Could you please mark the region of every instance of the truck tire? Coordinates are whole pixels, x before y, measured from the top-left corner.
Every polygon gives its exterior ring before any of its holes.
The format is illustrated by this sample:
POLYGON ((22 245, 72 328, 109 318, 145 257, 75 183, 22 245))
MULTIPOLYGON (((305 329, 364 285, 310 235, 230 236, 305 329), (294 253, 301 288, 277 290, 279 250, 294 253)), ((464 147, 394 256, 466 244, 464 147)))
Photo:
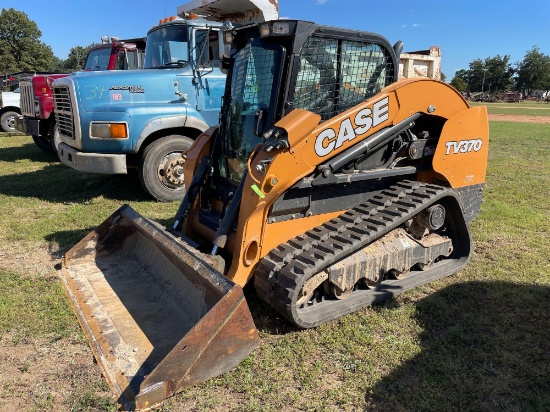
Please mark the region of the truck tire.
POLYGON ((18 112, 14 111, 5 111, 0 117, 0 127, 6 132, 17 132, 17 130, 15 126, 15 119, 19 114, 18 112))
POLYGON ((159 139, 150 144, 144 151, 140 163, 138 170, 139 179, 142 186, 147 193, 159 201, 164 202, 169 202, 183 199, 186 191, 184 182, 183 167, 184 160, 181 156, 182 152, 190 148, 194 140, 187 137, 178 135, 171 135, 159 139))
POLYGON ((32 138, 36 146, 43 151, 49 153, 54 153, 54 150, 50 140, 42 136, 33 135, 32 138))

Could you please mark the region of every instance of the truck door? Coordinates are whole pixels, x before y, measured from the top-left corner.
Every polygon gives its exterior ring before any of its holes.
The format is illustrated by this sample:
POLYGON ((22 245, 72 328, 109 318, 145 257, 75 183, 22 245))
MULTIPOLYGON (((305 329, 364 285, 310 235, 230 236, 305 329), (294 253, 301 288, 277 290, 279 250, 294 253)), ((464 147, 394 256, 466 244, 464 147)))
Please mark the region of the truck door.
POLYGON ((198 28, 193 31, 192 41, 193 47, 190 54, 192 60, 193 74, 193 83, 196 89, 196 94, 197 102, 196 109, 210 126, 218 123, 222 97, 224 92, 225 84, 225 76, 221 71, 221 63, 219 54, 220 46, 222 39, 220 30, 216 28, 198 28))

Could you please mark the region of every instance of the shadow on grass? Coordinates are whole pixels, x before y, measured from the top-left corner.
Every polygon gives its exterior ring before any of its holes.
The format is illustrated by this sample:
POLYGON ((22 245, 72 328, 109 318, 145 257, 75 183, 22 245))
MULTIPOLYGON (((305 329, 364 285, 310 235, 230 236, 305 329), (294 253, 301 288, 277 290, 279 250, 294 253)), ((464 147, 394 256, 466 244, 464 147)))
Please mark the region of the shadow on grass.
POLYGON ((100 196, 122 202, 151 200, 144 192, 135 174, 121 175, 107 175, 84 173, 78 172, 62 164, 48 164, 40 170, 12 175, 0 176, 0 193, 9 196, 37 198, 43 200, 54 202, 83 202, 100 196))
MULTIPOLYGON (((40 149, 32 142, 32 138, 28 136, 30 143, 27 143, 20 146, 0 148, 0 161, 14 163, 25 159, 33 161, 49 163, 52 162, 59 162, 59 161, 56 155, 52 153, 47 153, 40 149)), ((9 138, 9 136, 0 136, 0 139, 9 138)))
POLYGON ((421 353, 392 372, 367 391, 366 398, 367 410, 378 411, 546 411, 550 410, 550 314, 548 310, 550 299, 550 288, 501 282, 472 282, 450 286, 417 303, 416 315, 419 323, 424 329, 420 337, 422 348, 421 353))
POLYGON ((301 329, 292 324, 282 316, 266 302, 259 297, 254 287, 254 280, 252 279, 243 289, 247 303, 249 307, 255 325, 258 331, 266 333, 270 335, 284 335, 288 333, 300 331, 301 329))

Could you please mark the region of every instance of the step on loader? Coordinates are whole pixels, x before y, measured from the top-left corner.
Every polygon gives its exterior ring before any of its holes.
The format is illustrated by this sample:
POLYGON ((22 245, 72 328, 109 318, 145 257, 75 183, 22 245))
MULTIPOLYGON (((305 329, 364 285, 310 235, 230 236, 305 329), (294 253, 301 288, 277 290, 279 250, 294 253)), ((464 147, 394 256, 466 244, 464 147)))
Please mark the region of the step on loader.
POLYGON ((222 374, 238 364, 259 344, 258 334, 241 288, 252 281, 259 297, 290 322, 301 328, 314 327, 394 296, 413 287, 452 274, 465 265, 471 252, 470 223, 479 212, 484 185, 488 152, 488 121, 485 107, 470 107, 458 92, 446 84, 428 79, 397 80, 401 41, 392 46, 378 34, 323 26, 308 21, 280 20, 242 26, 224 33, 232 52, 221 61, 228 75, 220 124, 202 134, 185 155, 187 192, 176 214, 173 227, 164 228, 125 205, 68 252, 61 265, 63 282, 93 351, 123 409, 145 409, 197 382, 222 374))

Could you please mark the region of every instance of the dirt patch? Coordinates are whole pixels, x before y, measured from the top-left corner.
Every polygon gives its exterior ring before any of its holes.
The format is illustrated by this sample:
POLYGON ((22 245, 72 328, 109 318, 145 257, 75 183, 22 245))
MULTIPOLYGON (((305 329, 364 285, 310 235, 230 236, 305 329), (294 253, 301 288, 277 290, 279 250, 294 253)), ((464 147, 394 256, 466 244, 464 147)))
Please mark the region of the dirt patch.
POLYGON ((110 397, 107 387, 103 385, 101 375, 97 367, 94 367, 93 358, 86 344, 66 339, 53 342, 37 340, 30 342, 14 344, 9 342, 9 337, 4 337, 0 343, 0 367, 2 371, 0 378, 0 410, 4 411, 61 410, 67 410, 70 406, 77 405, 84 392, 90 390, 101 396, 110 397))
MULTIPOLYGON (((115 403, 87 344, 81 338, 74 336, 54 340, 46 338, 33 338, 24 332, 0 332, 0 411, 14 412, 25 411, 92 410, 106 410, 94 407, 102 402, 115 403)), ((0 270, 17 273, 24 277, 36 279, 56 276, 55 266, 61 262, 58 253, 42 243, 28 243, 24 245, 0 238, 0 270)))
POLYGON ((51 275, 55 270, 55 266, 61 262, 61 257, 56 247, 45 246, 45 244, 40 242, 21 244, 17 242, 12 242, 0 237, 0 270, 11 271, 25 275, 34 276, 44 276, 51 275))
POLYGON ((496 121, 504 121, 526 123, 550 124, 550 117, 544 116, 515 115, 497 114, 489 114, 488 116, 489 120, 496 121))

